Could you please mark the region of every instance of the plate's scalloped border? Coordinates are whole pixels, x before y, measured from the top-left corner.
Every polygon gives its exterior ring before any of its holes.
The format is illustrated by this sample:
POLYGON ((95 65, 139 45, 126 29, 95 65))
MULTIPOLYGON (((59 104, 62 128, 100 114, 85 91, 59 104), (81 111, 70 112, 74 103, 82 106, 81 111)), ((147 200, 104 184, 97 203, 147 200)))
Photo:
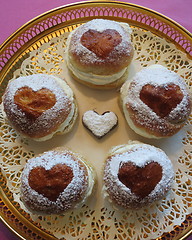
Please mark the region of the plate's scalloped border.
MULTIPOLYGON (((167 17, 152 10, 137 5, 120 2, 108 1, 97 1, 91 2, 83 2, 71 4, 54 9, 39 16, 33 19, 24 25, 14 33, 1 45, 0 50, 1 54, 0 59, 0 65, 2 84, 4 78, 13 62, 21 55, 22 51, 30 46, 32 42, 36 41, 46 34, 50 31, 52 32, 59 27, 69 26, 73 24, 77 24, 77 19, 74 17, 78 17, 78 23, 84 22, 96 17, 100 17, 124 21, 128 20, 131 24, 156 33, 156 35, 160 35, 173 43, 184 52, 188 55, 189 58, 192 58, 192 34, 180 25, 167 17), (95 15, 92 14, 95 10, 95 15)), ((10 202, 4 192, 6 186, 1 184, 2 187, 0 192, 2 197, 0 200, 0 214, 3 221, 13 232, 23 239, 22 235, 25 234, 26 237, 33 239, 47 239, 38 235, 38 228, 32 223, 24 224, 14 215, 14 211, 16 211, 14 204, 10 202), (33 231, 27 227, 33 226, 33 231)), ((180 226, 176 226, 174 230, 165 234, 157 239, 172 239, 181 235, 179 239, 183 239, 192 233, 192 229, 186 233, 186 232, 192 223, 191 215, 188 215, 185 221, 180 226)), ((44 232, 43 234, 51 239, 57 239, 44 232)), ((9 197, 13 199, 10 192, 7 190, 9 197)), ((21 216, 22 216, 22 213, 17 213, 21 216)))
MULTIPOLYGON (((38 227, 33 224, 32 220, 28 223, 27 227, 19 218, 15 216, 14 212, 17 211, 14 206, 13 203, 8 201, 9 205, 9 206, 5 204, 5 203, 7 196, 3 193, 4 191, 9 192, 9 195, 9 196, 13 196, 12 195, 9 191, 8 188, 4 182, 3 186, 1 183, 2 188, 0 192, 2 196, 2 200, 0 197, 0 219, 6 224, 9 229, 19 237, 24 240, 26 239, 25 237, 27 237, 27 239, 40 240, 47 240, 47 236, 51 240, 58 239, 48 233, 40 231, 42 232, 39 235, 39 231, 38 227), (32 226, 33 230, 30 230, 32 226), (24 238, 22 234, 25 234, 24 238)), ((178 239, 183 240, 192 234, 192 228, 189 232, 188 229, 192 224, 192 219, 191 214, 186 216, 186 220, 179 226, 175 226, 173 231, 169 232, 170 233, 165 233, 160 237, 155 240, 165 240, 170 239, 170 240, 175 238, 178 239)), ((0 173, 1 179, 4 178, 0 173)), ((22 216, 22 213, 17 213, 21 216, 22 216)))
POLYGON ((2 174, 1 172, 0 174, 1 184, 0 193, 1 197, 0 200, 0 218, 10 230, 22 239, 44 240, 51 239, 58 239, 53 236, 52 236, 48 233, 41 231, 35 224, 31 219, 27 221, 26 220, 24 216, 23 216, 21 211, 20 213, 16 207, 17 205, 18 207, 18 203, 14 202, 12 193, 11 193, 6 185, 6 183, 2 174), (8 201, 10 197, 12 201, 8 201), (16 211, 17 213, 17 218, 15 215, 16 211), (8 198, 5 193, 5 191, 8 195, 8 198), (22 222, 22 217, 24 220, 24 222, 22 222))
POLYGON ((7 39, 1 46, 0 50, 2 53, 0 60, 0 68, 1 70, 17 51, 24 45, 28 44, 29 41, 35 37, 44 33, 47 29, 52 28, 60 24, 70 25, 75 22, 78 17, 78 21, 82 21, 89 20, 95 17, 99 17, 118 18, 122 21, 126 21, 128 19, 133 25, 138 24, 144 28, 146 28, 149 30, 154 31, 158 34, 166 36, 171 41, 175 42, 179 46, 188 54, 192 57, 192 34, 183 27, 176 22, 169 18, 157 12, 147 8, 134 4, 121 2, 111 1, 89 1, 85 2, 81 2, 72 4, 53 9, 33 19, 24 25, 20 28, 7 39))

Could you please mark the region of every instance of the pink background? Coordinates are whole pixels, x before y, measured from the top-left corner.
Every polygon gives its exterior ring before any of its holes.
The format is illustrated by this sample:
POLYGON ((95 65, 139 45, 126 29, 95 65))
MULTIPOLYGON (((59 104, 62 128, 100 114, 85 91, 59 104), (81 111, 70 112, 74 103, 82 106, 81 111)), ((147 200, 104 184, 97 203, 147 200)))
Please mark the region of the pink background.
MULTIPOLYGON (((1 0, 0 14, 1 18, 0 25, 1 32, 0 37, 0 44, 8 38, 11 34, 28 21, 37 16, 51 9, 70 3, 76 2, 78 1, 72 0, 29 0, 1 0)), ((129 2, 133 3, 150 8, 163 14, 171 18, 176 21, 192 33, 192 15, 191 11, 192 7, 192 0, 132 0, 128 1, 124 0, 125 2, 129 2)))
MULTIPOLYGON (((26 0, 5 0, 1 1, 0 14, 1 18, 0 25, 1 32, 0 37, 0 45, 13 33, 20 27, 27 22, 33 18, 45 12, 54 8, 59 7, 66 4, 77 2, 78 1, 72 0, 26 0)), ((128 2, 140 5, 151 9, 159 12, 174 20, 180 24, 184 27, 189 31, 192 32, 192 11, 191 13, 192 5, 192 0, 132 0, 128 1, 124 0, 124 2, 128 2)), ((4 224, 0 222, 0 240, 16 240, 20 238, 18 238, 4 226, 4 224)), ((192 236, 187 239, 192 240, 192 236)))

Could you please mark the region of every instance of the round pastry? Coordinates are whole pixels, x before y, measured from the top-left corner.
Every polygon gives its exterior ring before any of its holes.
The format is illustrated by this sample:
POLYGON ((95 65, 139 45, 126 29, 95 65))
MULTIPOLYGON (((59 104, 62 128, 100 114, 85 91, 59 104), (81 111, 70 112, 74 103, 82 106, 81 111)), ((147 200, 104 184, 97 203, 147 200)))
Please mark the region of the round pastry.
POLYGON ((160 65, 156 64, 146 68, 137 73, 133 79, 124 83, 121 89, 121 97, 124 115, 130 127, 139 135, 149 138, 158 138, 169 137, 175 134, 183 127, 189 116, 192 108, 192 103, 190 95, 184 80, 177 74, 160 65))
POLYGON ((51 75, 41 74, 35 74, 33 75, 20 77, 10 81, 7 87, 3 98, 4 110, 9 121, 14 128, 23 136, 39 141, 44 141, 50 139, 54 134, 59 133, 61 134, 69 132, 72 128, 76 120, 78 111, 76 101, 73 92, 64 80, 51 75))
POLYGON ((146 206, 150 204, 154 201, 158 200, 164 197, 171 188, 172 186, 174 175, 173 167, 171 162, 165 153, 160 149, 150 145, 141 143, 135 141, 128 144, 122 145, 112 148, 108 155, 105 165, 104 172, 104 191, 106 196, 116 205, 126 208, 138 208, 146 206))
POLYGON ((122 84, 126 80, 128 73, 128 67, 133 57, 133 49, 130 38, 131 30, 128 24, 124 23, 119 23, 114 21, 101 19, 94 19, 80 26, 70 33, 67 42, 66 55, 66 59, 67 65, 73 77, 80 82, 86 85, 94 88, 103 89, 107 89, 114 88, 122 84))
POLYGON ((57 149, 49 151, 42 154, 29 160, 25 166, 21 178, 21 198, 24 203, 29 210, 36 213, 42 213, 46 214, 55 213, 62 213, 68 210, 80 207, 83 205, 92 192, 95 180, 94 179, 94 174, 93 170, 84 160, 80 155, 71 151, 57 148, 57 149))

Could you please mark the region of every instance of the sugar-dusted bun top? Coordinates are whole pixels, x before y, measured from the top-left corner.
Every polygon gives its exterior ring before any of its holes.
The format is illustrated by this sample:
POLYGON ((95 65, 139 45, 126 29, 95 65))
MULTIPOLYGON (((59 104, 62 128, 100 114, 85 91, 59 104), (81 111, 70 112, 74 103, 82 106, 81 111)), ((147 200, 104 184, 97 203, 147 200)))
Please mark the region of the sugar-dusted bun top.
POLYGON ((170 136, 177 132, 183 125, 187 119, 191 111, 192 104, 190 95, 186 85, 183 79, 177 74, 160 65, 156 64, 149 67, 145 68, 136 74, 132 81, 123 85, 121 91, 121 95, 123 102, 125 115, 129 112, 129 116, 135 125, 135 127, 141 128, 145 128, 146 132, 153 135, 157 137, 163 137, 170 136))
POLYGON ((115 73, 121 70, 127 66, 130 62, 132 58, 133 52, 133 48, 131 44, 130 36, 131 30, 128 24, 124 23, 119 23, 114 21, 101 19, 95 19, 82 25, 73 31, 70 35, 68 41, 68 56, 71 62, 80 70, 89 72, 90 68, 96 74, 101 74, 106 75, 115 73), (108 67, 104 69, 101 69, 101 66, 108 67), (94 65, 95 69, 92 69, 94 65))
POLYGON ((119 181, 121 182, 127 187, 137 196, 141 198, 147 197, 160 181, 162 178, 162 169, 161 165, 153 160, 153 161, 140 168, 140 167, 136 166, 135 163, 129 162, 122 163, 119 168, 118 177, 119 181))
POLYGON ((94 30, 90 29, 84 33, 81 37, 80 41, 83 46, 92 52, 95 53, 96 56, 101 58, 103 59, 107 58, 113 49, 121 43, 122 39, 121 35, 119 34, 117 30, 111 29, 107 29, 101 32, 93 29, 94 30))
POLYGON ((90 181, 93 181, 90 171, 87 165, 83 161, 81 156, 68 150, 56 149, 44 153, 40 155, 29 160, 25 166, 22 174, 21 181, 21 195, 24 202, 29 208, 37 212, 40 211, 47 213, 60 213, 76 206, 88 196, 88 190, 92 191, 92 182, 90 185, 90 181))
POLYGON ((23 86, 25 87, 18 88, 18 89, 15 93, 14 98, 14 102, 18 107, 21 111, 23 111, 29 119, 35 119, 37 118, 47 110, 53 107, 56 103, 56 99, 55 95, 52 91, 47 88, 42 88, 36 91, 35 91, 31 88, 27 86, 23 86))
POLYGON ((160 86, 156 86, 152 84, 147 84, 142 87, 140 94, 140 100, 147 105, 160 117, 166 117, 182 100, 184 96, 179 86, 173 83, 172 84, 170 83, 171 84, 167 84, 160 86))
POLYGON ((163 197, 171 187, 174 175, 173 167, 171 162, 165 153, 160 149, 150 145, 137 142, 130 142, 130 144, 121 145, 113 148, 109 153, 107 158, 104 172, 104 176, 105 188, 111 199, 115 201, 117 204, 127 208, 132 207, 139 207, 152 202, 152 201, 157 200, 163 197))
POLYGON ((73 171, 71 167, 64 164, 58 163, 50 169, 46 170, 43 166, 38 166, 34 168, 30 171, 28 181, 29 185, 32 189, 46 197, 51 201, 56 201, 61 192, 63 192, 67 187, 69 185, 73 178, 73 171), (41 179, 41 181, 38 180, 41 179))
POLYGON ((7 87, 3 98, 4 110, 9 120, 16 130, 25 136, 33 138, 40 138, 45 136, 51 133, 57 129, 61 123, 65 122, 74 107, 74 102, 73 93, 69 86, 65 82, 65 81, 53 76, 44 74, 37 74, 33 75, 20 77, 16 79, 10 81, 7 87))

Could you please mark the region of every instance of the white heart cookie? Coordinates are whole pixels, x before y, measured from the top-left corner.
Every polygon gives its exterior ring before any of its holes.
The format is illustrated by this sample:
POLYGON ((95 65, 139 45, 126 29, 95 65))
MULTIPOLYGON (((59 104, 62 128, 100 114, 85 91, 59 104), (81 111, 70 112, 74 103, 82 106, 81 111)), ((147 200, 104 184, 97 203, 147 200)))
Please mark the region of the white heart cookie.
POLYGON ((110 111, 105 112, 101 115, 96 112, 97 111, 90 110, 88 111, 86 111, 83 115, 82 121, 85 127, 92 132, 92 134, 96 136, 97 138, 101 138, 105 135, 111 130, 115 127, 116 127, 118 123, 118 119, 115 113, 114 113, 110 111))

